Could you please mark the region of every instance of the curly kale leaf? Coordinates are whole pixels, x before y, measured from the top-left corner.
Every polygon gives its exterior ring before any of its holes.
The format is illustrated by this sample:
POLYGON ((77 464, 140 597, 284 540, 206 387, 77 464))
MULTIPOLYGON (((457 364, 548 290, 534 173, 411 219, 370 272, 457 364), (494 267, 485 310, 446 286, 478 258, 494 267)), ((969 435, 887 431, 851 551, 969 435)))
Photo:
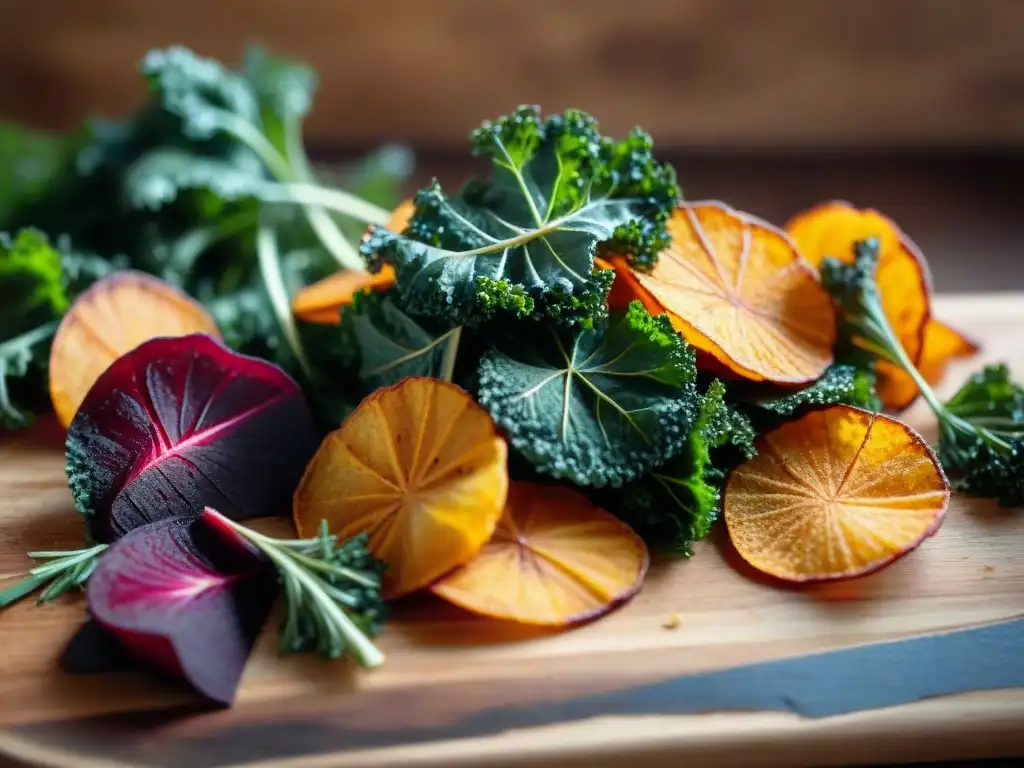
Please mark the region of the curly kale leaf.
POLYGON ((565 324, 589 327, 604 316, 610 281, 606 275, 595 276, 594 259, 600 245, 611 247, 639 263, 651 263, 668 241, 664 222, 680 196, 672 167, 654 161, 650 138, 638 130, 620 143, 602 136, 593 117, 574 109, 542 120, 538 107, 521 107, 512 114, 485 124, 470 137, 474 153, 491 159, 491 172, 487 179, 472 181, 458 195, 447 196, 436 181, 417 194, 415 213, 405 235, 377 228, 362 246, 363 255, 395 264, 402 299, 420 315, 442 319, 456 325, 474 325, 488 319, 497 312, 556 320, 565 324))
POLYGON ((395 304, 389 293, 362 293, 356 295, 352 304, 342 309, 341 332, 358 368, 358 374, 369 390, 393 384, 405 377, 420 376, 451 380, 462 329, 458 327, 437 333, 429 331, 412 319, 395 304))
POLYGON ((50 340, 69 302, 63 281, 60 254, 41 232, 23 229, 14 236, 0 235, 0 429, 14 429, 27 426, 45 402, 45 374, 50 340))
POLYGON ((13 238, 4 234, 0 240, 0 337, 10 339, 41 324, 61 317, 70 304, 63 284, 60 254, 42 233, 34 230, 21 230, 13 238))
POLYGON ((954 489, 971 496, 994 499, 1001 507, 1014 508, 1024 507, 1024 436, 1004 440, 1005 445, 998 448, 982 439, 952 441, 947 438, 941 439, 939 455, 941 463, 948 471, 957 473, 951 480, 954 489))
POLYGON ((606 326, 572 332, 546 325, 531 328, 532 333, 515 335, 483 356, 478 367, 478 400, 508 434, 510 443, 542 473, 586 486, 617 486, 639 476, 678 452, 686 441, 700 404, 694 354, 673 329, 667 316, 651 317, 638 302, 633 302, 624 315, 612 318, 606 326))
POLYGON ((971 377, 945 405, 947 411, 976 425, 1011 435, 1024 434, 1024 387, 1012 380, 1008 367, 1004 364, 987 365, 971 377))
POLYGON ((956 473, 953 483, 955 488, 970 495, 994 498, 1004 507, 1024 506, 1024 387, 1011 380, 1008 368, 1002 364, 988 366, 973 375, 944 406, 947 413, 975 428, 973 434, 964 430, 946 429, 940 431, 940 460, 950 473, 956 473), (997 446, 994 440, 1001 442, 1006 446, 997 446))
POLYGON ((721 498, 721 486, 727 472, 737 463, 754 455, 754 431, 744 416, 731 408, 724 402, 725 386, 715 379, 701 400, 700 410, 682 451, 643 477, 616 491, 611 504, 613 510, 643 536, 652 549, 669 550, 688 556, 693 555, 692 544, 707 536, 719 514, 721 498))
POLYGON ((753 420, 761 433, 773 428, 784 420, 792 418, 811 408, 839 404, 845 404, 877 412, 882 408, 874 386, 874 375, 872 371, 846 364, 837 363, 830 366, 818 380, 803 389, 782 395, 746 401, 738 404, 753 420))
POLYGON ((232 72, 215 60, 201 57, 182 46, 172 46, 165 49, 154 49, 147 53, 141 64, 141 70, 152 91, 158 95, 165 109, 180 118, 182 132, 189 138, 195 140, 209 140, 226 130, 233 133, 239 120, 256 125, 260 119, 259 103, 248 80, 242 75, 232 72))

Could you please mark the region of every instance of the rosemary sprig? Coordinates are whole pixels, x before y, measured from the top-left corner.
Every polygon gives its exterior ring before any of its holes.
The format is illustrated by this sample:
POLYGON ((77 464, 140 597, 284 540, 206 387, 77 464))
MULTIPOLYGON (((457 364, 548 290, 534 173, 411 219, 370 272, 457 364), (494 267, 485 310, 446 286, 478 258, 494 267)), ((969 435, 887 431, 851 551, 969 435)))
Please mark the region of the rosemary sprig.
POLYGON ((272 562, 277 570, 286 597, 286 615, 280 631, 278 647, 281 655, 313 648, 323 657, 335 659, 349 653, 362 667, 373 668, 384 663, 384 656, 369 638, 378 634, 386 609, 380 591, 383 564, 369 553, 365 533, 341 543, 327 531, 326 520, 322 523, 320 535, 316 538, 293 540, 271 538, 243 526, 208 508, 203 514, 210 524, 224 528, 242 537, 272 562))
POLYGON ((74 587, 82 587, 95 569, 100 556, 107 548, 107 544, 99 544, 94 546, 72 551, 40 551, 27 553, 31 559, 46 562, 31 569, 23 580, 0 591, 0 608, 7 607, 41 588, 46 587, 38 597, 35 603, 40 604, 48 602, 64 594, 74 587))

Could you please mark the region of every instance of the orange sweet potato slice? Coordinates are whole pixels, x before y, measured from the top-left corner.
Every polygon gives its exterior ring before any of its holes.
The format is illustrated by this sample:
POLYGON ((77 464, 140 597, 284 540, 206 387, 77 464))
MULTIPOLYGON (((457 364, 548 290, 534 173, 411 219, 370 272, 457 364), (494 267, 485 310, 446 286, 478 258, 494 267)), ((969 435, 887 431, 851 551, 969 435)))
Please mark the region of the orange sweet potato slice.
POLYGON ((341 321, 341 307, 351 303, 355 294, 362 290, 385 290, 395 284, 395 276, 393 268, 386 264, 376 273, 349 271, 340 271, 306 287, 293 299, 292 308, 293 314, 304 322, 327 325, 338 325, 341 321))
MULTIPOLYGON (((796 242, 802 256, 817 268, 827 255, 850 263, 853 258, 853 243, 871 236, 878 237, 881 246, 876 278, 884 311, 908 356, 932 384, 938 383, 950 359, 972 355, 978 348, 946 325, 932 326, 930 299, 930 277, 926 260, 918 247, 891 219, 872 209, 859 209, 844 201, 832 201, 814 207, 796 216, 786 225, 786 229, 796 242)), ((918 389, 908 375, 897 367, 883 361, 878 364, 878 394, 888 409, 898 411, 908 407, 918 395, 918 389)))
POLYGON ((668 312, 674 326, 691 345, 715 358, 736 376, 749 380, 791 384, 816 380, 831 362, 835 334, 834 309, 814 270, 798 256, 795 246, 784 233, 759 220, 715 202, 687 203, 676 210, 667 225, 673 244, 660 254, 653 271, 619 270, 616 278, 649 308, 668 312))
POLYGON ((448 601, 481 615, 535 625, 563 626, 596 617, 628 599, 639 590, 648 569, 649 555, 644 542, 625 524, 594 505, 581 493, 567 487, 518 482, 511 484, 505 511, 491 540, 476 557, 435 584, 431 591, 448 601))
POLYGON ((937 384, 941 381, 950 362, 955 359, 969 358, 977 354, 980 348, 978 344, 936 318, 931 317, 925 329, 923 349, 921 359, 918 365, 919 370, 929 383, 937 384))
POLYGON ((949 484, 931 449, 917 433, 896 419, 846 406, 837 406, 811 412, 757 439, 757 455, 732 471, 726 486, 723 509, 729 536, 743 560, 772 577, 795 582, 849 579, 881 568, 912 550, 940 527, 949 501, 949 484))
POLYGON ((59 421, 66 428, 94 383, 110 364, 145 341, 160 337, 173 337, 201 333, 220 339, 220 334, 215 322, 203 307, 180 290, 154 277, 134 271, 120 271, 112 274, 94 284, 78 297, 62 320, 52 342, 49 366, 49 385, 51 400, 59 421))
MULTIPOLYGON (((361 290, 385 290, 395 284, 394 269, 389 265, 384 265, 377 273, 350 271, 341 271, 308 286, 297 294, 292 303, 293 314, 302 321, 315 324, 336 325, 341 321, 340 308, 351 303, 354 295, 361 290)), ((384 226, 398 233, 407 227, 415 209, 414 201, 408 198, 396 208, 384 226)))
POLYGON ((471 560, 491 537, 504 508, 508 488, 507 449, 488 413, 461 388, 435 379, 412 377, 373 393, 348 417, 339 429, 327 436, 307 468, 294 496, 294 518, 300 537, 315 536, 324 518, 331 532, 343 539, 368 531, 370 551, 387 564, 382 593, 389 600, 427 586, 447 572, 471 560))

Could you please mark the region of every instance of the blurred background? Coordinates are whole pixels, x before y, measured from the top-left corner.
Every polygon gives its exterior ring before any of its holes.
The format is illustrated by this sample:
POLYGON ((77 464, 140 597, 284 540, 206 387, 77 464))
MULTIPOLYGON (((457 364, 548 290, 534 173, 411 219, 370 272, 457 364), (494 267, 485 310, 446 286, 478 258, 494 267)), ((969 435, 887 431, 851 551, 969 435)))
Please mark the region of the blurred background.
POLYGON ((469 129, 522 103, 538 103, 548 112, 575 106, 592 112, 613 136, 639 125, 653 135, 662 156, 675 164, 688 199, 716 198, 781 225, 791 214, 822 200, 838 198, 887 212, 922 248, 931 262, 935 287, 942 292, 1024 289, 1024 0, 413 0, 175 0, 166 3, 135 0, 4 0, 0 5, 0 118, 44 129, 73 129, 89 116, 121 117, 145 99, 137 63, 149 48, 179 43, 237 66, 249 42, 310 63, 319 73, 319 91, 305 131, 313 159, 327 168, 394 140, 415 150, 416 166, 410 189, 435 175, 454 188, 471 170, 466 151, 469 129))

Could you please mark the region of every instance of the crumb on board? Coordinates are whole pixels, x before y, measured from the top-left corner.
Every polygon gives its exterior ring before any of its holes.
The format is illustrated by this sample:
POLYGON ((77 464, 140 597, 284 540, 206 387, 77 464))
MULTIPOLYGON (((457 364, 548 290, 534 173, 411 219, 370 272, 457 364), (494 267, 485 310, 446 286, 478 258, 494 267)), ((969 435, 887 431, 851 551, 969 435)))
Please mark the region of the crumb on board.
POLYGON ((988 565, 984 566, 983 571, 987 572, 991 572, 995 570, 995 567, 991 565, 988 565))
POLYGON ((681 620, 679 614, 673 614, 665 620, 662 625, 666 629, 675 629, 680 626, 681 620))

